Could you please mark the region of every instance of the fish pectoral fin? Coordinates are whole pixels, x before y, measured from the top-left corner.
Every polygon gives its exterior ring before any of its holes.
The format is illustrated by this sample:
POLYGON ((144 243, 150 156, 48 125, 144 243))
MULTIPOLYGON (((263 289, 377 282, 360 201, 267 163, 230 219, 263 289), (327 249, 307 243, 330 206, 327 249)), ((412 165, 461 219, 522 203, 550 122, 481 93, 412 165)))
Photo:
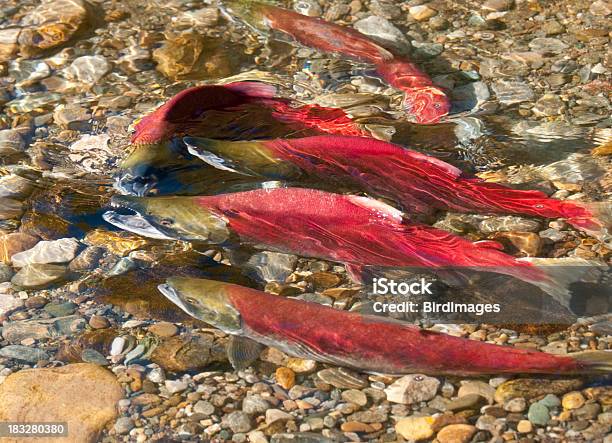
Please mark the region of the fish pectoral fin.
POLYGON ((216 140, 192 137, 184 137, 183 140, 187 147, 189 153, 217 169, 244 175, 257 176, 257 174, 247 168, 242 167, 230 159, 222 157, 211 150, 208 150, 216 143, 222 143, 216 140))
POLYGON ((236 370, 241 370, 250 366, 259 356, 264 347, 264 346, 246 337, 237 336, 231 335, 227 347, 227 352, 228 358, 232 366, 236 370))

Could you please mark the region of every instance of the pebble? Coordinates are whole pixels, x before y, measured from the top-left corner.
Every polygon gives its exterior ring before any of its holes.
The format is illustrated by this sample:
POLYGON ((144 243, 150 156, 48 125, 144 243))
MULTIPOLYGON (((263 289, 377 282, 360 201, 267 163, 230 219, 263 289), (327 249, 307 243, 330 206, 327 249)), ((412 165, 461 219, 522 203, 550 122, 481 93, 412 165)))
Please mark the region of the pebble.
POLYGON ((435 16, 438 12, 434 9, 426 5, 419 5, 410 7, 408 11, 411 17, 418 21, 423 21, 435 16))
POLYGON ((405 52, 410 50, 410 43, 403 33, 388 20, 380 16, 372 15, 355 22, 353 26, 360 32, 384 44, 389 44, 401 51, 405 52))
POLYGON ((92 315, 89 320, 89 325, 94 329, 104 329, 110 327, 110 322, 106 317, 98 315, 92 315))
POLYGON ((367 397, 365 393, 361 391, 354 389, 350 389, 342 392, 341 396, 343 400, 357 405, 362 407, 367 404, 367 397))
POLYGON ((550 53, 553 54, 557 54, 565 51, 569 46, 559 39, 556 38, 544 37, 533 39, 529 44, 529 46, 533 51, 546 54, 550 53))
POLYGON ((172 323, 166 322, 160 322, 149 326, 148 331, 160 337, 171 337, 175 336, 178 332, 178 327, 172 323))
POLYGON ((69 67, 65 69, 64 73, 69 78, 91 86, 99 82, 111 69, 111 65, 105 57, 100 55, 96 55, 94 56, 82 56, 75 59, 69 67))
POLYGON ((294 372, 290 369, 286 367, 278 367, 275 373, 275 377, 278 384, 286 390, 291 389, 295 385, 296 377, 294 372))
POLYGON ((169 393, 172 394, 178 393, 183 391, 187 389, 189 385, 186 381, 182 380, 166 380, 165 382, 165 386, 169 393))
POLYGON ((526 400, 521 397, 517 397, 519 398, 514 398, 509 400, 505 402, 503 407, 505 411, 516 413, 518 412, 522 412, 526 409, 527 405, 526 400))
POLYGON ((317 374, 322 381, 340 389, 359 389, 364 388, 368 385, 367 381, 356 373, 345 368, 330 368, 319 371, 317 374))
POLYGON ((533 100, 535 96, 531 87, 525 82, 505 80, 498 80, 493 83, 491 87, 496 95, 499 102, 505 105, 509 105, 533 100))
POLYGON ((7 156, 22 152, 26 148, 26 143, 23 137, 19 131, 11 129, 4 129, 0 131, 0 155, 5 155, 7 156))
POLYGON ((13 269, 9 266, 1 262, 0 263, 0 283, 4 283, 10 281, 14 274, 14 273, 13 269))
POLYGON ((566 394, 563 397, 561 403, 564 409, 570 410, 577 409, 583 406, 585 402, 584 396, 578 391, 574 391, 566 394))
POLYGON ((215 411, 215 407, 210 402, 201 400, 194 405, 193 410, 196 413, 201 414, 207 416, 213 415, 215 411))
POLYGON ((24 302, 18 298, 12 296, 8 294, 0 294, 0 318, 5 316, 17 309, 23 306, 24 302))
POLYGON ((0 261, 7 264, 11 264, 11 256, 30 249, 38 243, 38 239, 32 235, 21 233, 12 233, 0 236, 0 261))
POLYGON ((482 8, 486 10, 495 11, 507 11, 511 9, 514 4, 514 0, 487 0, 482 4, 482 8))
POLYGON ((494 404, 495 389, 487 383, 480 381, 474 381, 470 380, 468 381, 462 381, 457 395, 460 397, 469 395, 474 394, 478 395, 486 399, 489 404, 494 404))
POLYGON ((115 423, 113 427, 114 431, 118 434, 121 435, 125 435, 129 433, 134 427, 134 424, 131 418, 127 417, 120 417, 115 423))
POLYGON ((551 418, 549 410, 546 406, 539 402, 534 402, 529 408, 527 416, 530 422, 536 425, 543 426, 547 425, 551 418))
POLYGON ((412 374, 400 378, 393 383, 384 390, 387 396, 387 400, 391 402, 403 404, 411 404, 429 400, 435 396, 440 385, 440 381, 436 378, 420 374, 412 374))
POLYGON ((126 343, 126 339, 122 337, 116 337, 112 342, 110 351, 110 355, 113 356, 117 356, 121 354, 124 348, 126 343))
POLYGON ((66 263, 74 259, 79 248, 79 242, 74 238, 64 238, 59 240, 49 241, 40 241, 37 245, 30 249, 16 254, 11 257, 12 262, 15 267, 20 268, 32 264, 66 263))
POLYGON ((50 356, 47 353, 40 349, 19 345, 9 345, 4 347, 0 348, 0 357, 3 357, 17 360, 32 364, 33 364, 41 360, 49 360, 50 356))
POLYGON ((549 394, 554 394, 559 395, 582 387, 582 382, 577 379, 547 379, 519 378, 502 383, 496 390, 495 395, 495 401, 503 405, 507 399, 518 397, 522 397, 528 400, 540 397, 549 394))
POLYGON ((284 422, 295 419, 292 415, 283 411, 279 409, 268 409, 265 413, 265 421, 268 426, 276 422, 284 422))
POLYGON ((533 431, 533 427, 532 423, 528 420, 520 420, 517 425, 517 431, 520 433, 527 434, 532 432, 533 431))
POLYGON ((439 443, 468 443, 477 430, 475 426, 467 424, 452 424, 442 428, 437 434, 436 437, 439 443))
POLYGON ((81 355, 81 359, 85 362, 96 364, 103 366, 110 364, 103 355, 95 349, 88 348, 83 351, 81 355))
POLYGON ((270 403, 265 399, 258 395, 247 395, 244 399, 242 405, 242 410, 247 413, 253 415, 260 415, 264 414, 270 407, 270 403))
POLYGON ((612 4, 610 1, 602 0, 597 0, 590 4, 589 11, 593 15, 606 17, 612 13, 612 4))
POLYGON ((410 417, 400 419, 395 425, 396 432, 401 435, 404 439, 412 441, 427 439, 433 436, 434 432, 432 425, 435 421, 434 417, 426 416, 422 417, 412 416, 410 417))
POLYGON ((61 280, 65 277, 67 270, 66 266, 51 264, 31 264, 23 267, 15 274, 11 280, 11 282, 14 286, 25 289, 36 289, 46 287, 61 280))

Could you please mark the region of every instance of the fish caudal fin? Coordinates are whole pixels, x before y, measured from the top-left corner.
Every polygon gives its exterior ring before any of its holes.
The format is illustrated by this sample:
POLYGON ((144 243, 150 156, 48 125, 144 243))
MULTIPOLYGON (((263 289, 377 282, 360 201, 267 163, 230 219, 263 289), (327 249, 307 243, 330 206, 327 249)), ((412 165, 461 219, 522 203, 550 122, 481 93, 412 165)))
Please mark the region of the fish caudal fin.
POLYGON ((608 202, 593 202, 591 203, 580 203, 579 206, 583 209, 586 214, 567 218, 567 222, 579 229, 580 229, 607 244, 612 244, 612 203, 608 202))
POLYGON ((610 289, 610 268, 603 262, 572 257, 566 258, 541 258, 525 257, 517 260, 524 262, 528 262, 544 274, 544 278, 530 281, 578 316, 588 314, 589 307, 601 306, 604 302, 607 306, 610 289))
POLYGON ((605 373, 612 373, 612 351, 607 351, 586 351, 570 354, 575 360, 585 367, 586 370, 590 372, 605 373))

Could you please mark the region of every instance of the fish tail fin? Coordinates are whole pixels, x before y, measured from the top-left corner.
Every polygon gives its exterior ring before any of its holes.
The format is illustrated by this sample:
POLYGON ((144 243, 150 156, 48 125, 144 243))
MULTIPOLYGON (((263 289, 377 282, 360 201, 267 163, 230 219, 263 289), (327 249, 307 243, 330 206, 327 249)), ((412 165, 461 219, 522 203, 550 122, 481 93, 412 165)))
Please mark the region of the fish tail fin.
POLYGON ((271 98, 275 97, 278 91, 276 86, 270 84, 257 81, 239 81, 241 82, 230 83, 224 86, 227 88, 251 97, 258 98, 271 98))
POLYGON ((584 351, 570 354, 578 363, 590 372, 605 373, 612 373, 612 351, 608 350, 598 350, 596 351, 584 351))
POLYGON ((601 262, 574 257, 564 258, 543 258, 525 257, 517 260, 530 264, 543 274, 543 278, 530 281, 577 315, 587 315, 591 309, 599 309, 603 304, 607 305, 610 294, 609 267, 601 262))
POLYGON ((612 243, 612 203, 608 202, 591 202, 589 203, 576 203, 582 210, 583 214, 579 214, 567 218, 567 222, 577 228, 582 230, 605 243, 612 243))

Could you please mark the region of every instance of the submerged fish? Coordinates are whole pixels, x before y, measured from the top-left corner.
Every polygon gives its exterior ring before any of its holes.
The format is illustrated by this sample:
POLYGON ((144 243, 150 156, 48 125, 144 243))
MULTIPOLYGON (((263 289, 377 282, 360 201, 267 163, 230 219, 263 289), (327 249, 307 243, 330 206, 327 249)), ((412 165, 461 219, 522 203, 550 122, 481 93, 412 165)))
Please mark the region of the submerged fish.
POLYGON ((104 213, 105 220, 120 228, 157 238, 162 237, 221 244, 236 242, 254 247, 344 263, 357 280, 365 267, 389 268, 417 267, 431 269, 450 267, 467 267, 508 275, 536 285, 567 307, 571 304, 571 295, 566 286, 589 269, 587 261, 581 261, 575 270, 560 266, 535 266, 525 259, 519 260, 500 251, 501 245, 493 241, 473 242, 445 231, 424 225, 409 223, 404 213, 386 204, 370 198, 330 193, 311 189, 291 188, 278 188, 200 197, 146 197, 116 196, 111 200, 114 206, 132 211, 135 215, 123 215, 115 211, 104 213))
POLYGON ((424 330, 410 324, 381 317, 344 311, 308 302, 278 296, 232 284, 210 280, 177 277, 169 279, 158 288, 166 297, 190 315, 241 339, 229 346, 230 359, 238 368, 248 366, 258 355, 258 348, 250 344, 245 338, 267 346, 275 347, 290 355, 312 359, 325 363, 350 367, 367 372, 397 375, 418 372, 438 374, 541 373, 546 374, 587 373, 609 373, 612 369, 612 352, 606 351, 583 352, 565 356, 553 355, 542 352, 495 345, 424 330))
POLYGON ((189 152, 211 165, 221 169, 282 180, 295 179, 302 175, 310 175, 322 179, 334 179, 343 183, 351 183, 376 196, 390 198, 400 203, 408 213, 427 213, 434 209, 462 212, 520 214, 550 218, 564 218, 573 225, 601 239, 609 237, 608 229, 612 223, 612 205, 606 202, 586 203, 556 200, 539 191, 518 190, 467 175, 457 168, 436 158, 390 143, 370 138, 343 136, 315 136, 303 138, 232 142, 189 137, 185 139, 189 152))
POLYGON ((118 187, 128 194, 143 195, 170 172, 177 170, 189 170, 202 165, 187 153, 180 139, 186 135, 209 137, 217 133, 222 137, 238 138, 279 137, 297 133, 313 135, 323 133, 367 136, 367 131, 363 130, 340 109, 324 107, 317 105, 301 105, 290 100, 276 97, 277 89, 273 85, 255 81, 245 81, 218 85, 206 85, 189 88, 177 94, 153 112, 136 123, 131 140, 133 150, 118 168, 118 187))
POLYGON ((376 73, 389 84, 405 93, 404 106, 417 123, 426 124, 435 123, 450 112, 450 100, 441 88, 434 85, 431 79, 412 62, 404 58, 396 56, 363 34, 351 28, 338 25, 318 18, 305 16, 295 12, 268 4, 247 0, 227 0, 223 3, 229 7, 231 12, 244 19, 250 24, 258 28, 271 28, 287 34, 300 43, 323 51, 341 54, 356 60, 371 63, 376 67, 376 73))

